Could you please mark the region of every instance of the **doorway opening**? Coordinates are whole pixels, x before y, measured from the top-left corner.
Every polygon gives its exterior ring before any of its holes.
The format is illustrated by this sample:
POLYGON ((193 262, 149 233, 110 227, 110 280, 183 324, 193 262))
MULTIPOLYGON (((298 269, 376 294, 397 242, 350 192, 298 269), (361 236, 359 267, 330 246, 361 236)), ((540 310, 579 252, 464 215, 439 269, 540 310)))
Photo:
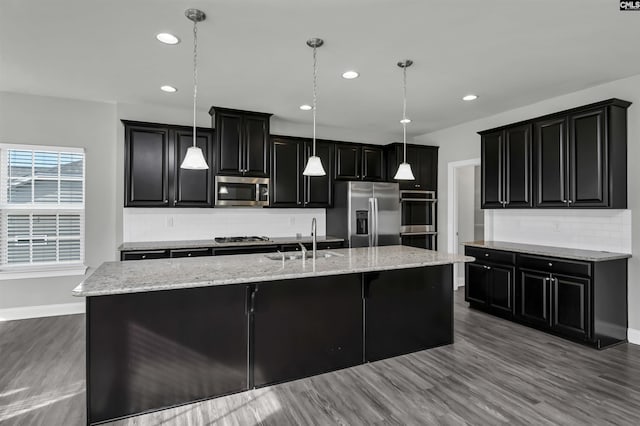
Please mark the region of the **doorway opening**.
MULTIPOLYGON (((448 205, 448 253, 464 254, 464 247, 462 243, 484 239, 484 213, 481 207, 481 198, 480 187, 481 183, 480 168, 480 158, 448 163, 448 192, 449 196, 448 205)), ((456 290, 465 284, 465 269, 463 264, 454 264, 454 289, 456 290)))

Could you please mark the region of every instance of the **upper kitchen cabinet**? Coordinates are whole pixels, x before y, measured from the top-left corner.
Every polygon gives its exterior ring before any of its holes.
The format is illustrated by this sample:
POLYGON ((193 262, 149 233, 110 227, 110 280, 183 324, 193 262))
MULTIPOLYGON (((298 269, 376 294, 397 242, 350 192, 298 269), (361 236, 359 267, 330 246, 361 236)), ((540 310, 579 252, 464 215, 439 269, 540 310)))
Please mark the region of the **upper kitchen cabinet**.
POLYGON ((532 152, 531 124, 524 124, 486 133, 481 133, 482 140, 481 144, 482 208, 523 208, 532 207, 532 182, 531 178, 532 152))
POLYGON ((482 208, 561 208, 570 207, 623 209, 627 207, 627 136, 626 111, 631 103, 617 99, 605 101, 541 117, 515 124, 481 132, 482 180, 482 208))
POLYGON ((335 180, 352 180, 381 181, 385 181, 385 155, 383 147, 350 143, 335 143, 335 180))
POLYGON ((627 209, 627 122, 626 111, 631 103, 621 100, 613 99, 560 113, 554 116, 534 121, 535 140, 534 147, 536 167, 534 174, 536 178, 536 207, 570 207, 627 209))
POLYGON ((192 127, 128 121, 122 120, 125 127, 125 207, 212 207, 211 192, 212 170, 214 163, 213 154, 213 133, 211 129, 197 128, 196 145, 201 148, 211 169, 205 170, 189 170, 179 169, 188 148, 193 145, 192 127))
MULTIPOLYGON (((401 190, 414 190, 437 191, 438 159, 438 147, 431 146, 407 144, 407 157, 406 158, 411 167, 415 180, 411 181, 397 181, 401 190)), ((388 145, 387 173, 389 181, 396 182, 393 178, 400 163, 404 162, 404 150, 402 142, 388 145)))
POLYGON ((270 120, 271 114, 243 111, 217 107, 211 107, 209 112, 212 117, 213 125, 216 130, 217 162, 217 173, 221 175, 237 175, 257 177, 269 177, 269 142, 270 120))
POLYGON ((311 140, 300 138, 280 136, 274 136, 271 142, 271 157, 272 161, 271 174, 271 190, 270 207, 313 207, 324 208, 332 206, 333 164, 333 143, 329 141, 316 141, 316 155, 321 159, 327 175, 314 177, 302 176, 308 158, 313 154, 313 144, 311 140))

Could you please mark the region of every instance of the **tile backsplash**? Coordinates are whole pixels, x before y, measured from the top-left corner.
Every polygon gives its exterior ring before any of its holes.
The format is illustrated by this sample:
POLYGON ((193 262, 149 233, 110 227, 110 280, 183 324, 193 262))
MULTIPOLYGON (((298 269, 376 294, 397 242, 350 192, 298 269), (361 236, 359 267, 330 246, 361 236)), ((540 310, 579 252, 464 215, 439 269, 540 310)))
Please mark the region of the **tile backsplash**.
POLYGON ((282 237, 295 236, 298 232, 305 236, 310 236, 312 218, 317 217, 317 229, 318 235, 326 235, 325 214, 325 209, 283 209, 237 208, 191 209, 180 208, 124 208, 123 213, 123 242, 192 240, 199 239, 211 239, 215 237, 252 235, 274 237, 282 237))
POLYGON ((513 242, 612 252, 632 253, 631 226, 632 210, 590 210, 576 209, 554 210, 539 209, 523 210, 499 210, 485 210, 485 240, 513 242))

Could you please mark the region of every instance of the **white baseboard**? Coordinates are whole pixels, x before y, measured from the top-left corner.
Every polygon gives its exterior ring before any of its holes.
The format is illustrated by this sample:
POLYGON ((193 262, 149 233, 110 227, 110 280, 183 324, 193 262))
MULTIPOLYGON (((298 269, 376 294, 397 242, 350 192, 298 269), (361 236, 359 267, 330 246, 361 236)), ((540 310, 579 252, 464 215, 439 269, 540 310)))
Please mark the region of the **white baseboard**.
POLYGON ((640 330, 629 328, 628 329, 628 339, 629 343, 640 345, 640 330))
POLYGON ((56 304, 20 307, 0 309, 0 322, 6 321, 55 316, 75 314, 81 314, 85 312, 85 305, 82 301, 78 303, 56 304))
POLYGON ((454 281, 454 290, 456 290, 461 287, 465 286, 465 278, 463 277, 457 277, 454 281))

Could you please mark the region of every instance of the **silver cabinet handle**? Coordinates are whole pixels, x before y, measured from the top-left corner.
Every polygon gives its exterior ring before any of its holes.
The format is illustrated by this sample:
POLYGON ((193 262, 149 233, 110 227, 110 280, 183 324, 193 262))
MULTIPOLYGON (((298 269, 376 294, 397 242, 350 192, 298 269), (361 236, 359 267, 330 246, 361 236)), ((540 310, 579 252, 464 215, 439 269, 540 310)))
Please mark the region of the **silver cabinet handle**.
POLYGON ((552 267, 553 265, 554 264, 550 262, 549 261, 548 266, 552 267))
POLYGON ((142 255, 141 257, 142 259, 146 259, 147 256, 146 255, 142 255))
POLYGON ((564 203, 568 203, 568 200, 564 199, 561 201, 564 203))
POLYGON ((486 266, 484 266, 485 269, 490 270, 491 268, 492 267, 486 266))
POLYGON ((489 253, 485 253, 485 257, 489 257, 490 254, 489 253))
POLYGON ((572 200, 568 200, 568 203, 571 204, 574 202, 572 200))

